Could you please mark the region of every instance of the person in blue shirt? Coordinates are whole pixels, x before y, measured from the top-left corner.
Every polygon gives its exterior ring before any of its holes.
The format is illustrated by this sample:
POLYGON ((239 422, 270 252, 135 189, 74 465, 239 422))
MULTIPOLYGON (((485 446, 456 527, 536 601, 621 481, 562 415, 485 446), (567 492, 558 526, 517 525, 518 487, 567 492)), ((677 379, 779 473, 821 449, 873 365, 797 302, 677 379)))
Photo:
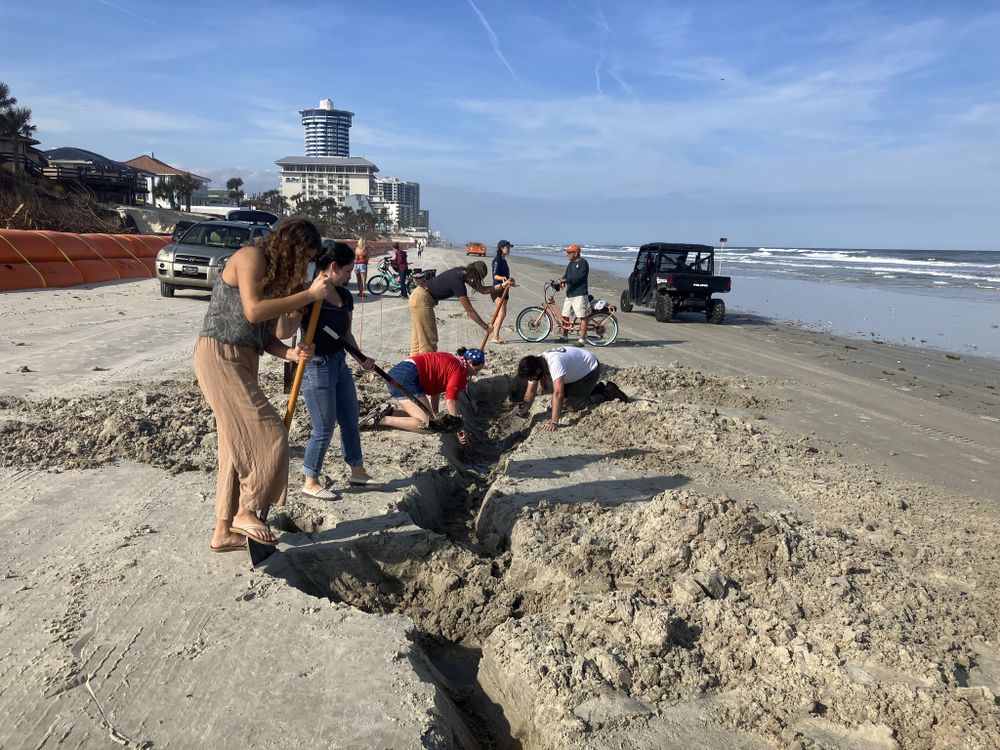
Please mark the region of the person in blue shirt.
MULTIPOLYGON (((323 485, 322 474, 323 463, 335 430, 339 424, 342 455, 350 470, 349 484, 353 486, 382 486, 365 469, 359 430, 359 407, 353 375, 346 361, 344 344, 325 332, 323 327, 328 326, 347 341, 356 346, 351 328, 354 305, 353 296, 347 288, 355 263, 355 252, 345 243, 337 242, 324 250, 316 260, 317 271, 328 274, 331 284, 323 301, 314 340, 315 354, 305 369, 302 391, 311 422, 312 430, 304 451, 302 493, 319 499, 332 500, 337 498, 337 494, 323 485)), ((375 363, 370 358, 361 365, 364 370, 371 370, 375 363)), ((304 334, 307 318, 301 322, 304 334)))
MULTIPOLYGON (((498 243, 496 255, 492 262, 493 285, 502 285, 510 279, 510 286, 516 285, 511 278, 509 265, 506 258, 510 253, 512 246, 508 240, 502 240, 498 243)), ((508 342, 500 337, 501 328, 506 315, 509 294, 504 296, 504 287, 498 288, 494 287, 490 295, 495 304, 499 305, 493 329, 493 343, 504 344, 508 342)))
MULTIPOLYGON (((587 321, 592 312, 589 300, 588 280, 589 276, 589 265, 581 256, 581 249, 579 245, 573 244, 564 249, 569 262, 564 276, 559 280, 559 284, 565 288, 566 294, 562 315, 569 320, 580 319, 580 328, 578 346, 586 346, 587 321)), ((566 337, 568 332, 564 329, 561 338, 566 337)))

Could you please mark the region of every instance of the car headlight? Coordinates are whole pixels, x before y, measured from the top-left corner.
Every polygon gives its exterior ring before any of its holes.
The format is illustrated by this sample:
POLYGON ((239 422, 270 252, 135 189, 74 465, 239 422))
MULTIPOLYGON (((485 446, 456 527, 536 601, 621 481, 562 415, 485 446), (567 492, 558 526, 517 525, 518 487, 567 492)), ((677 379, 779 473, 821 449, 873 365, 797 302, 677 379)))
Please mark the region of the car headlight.
POLYGON ((230 255, 231 256, 226 256, 222 257, 217 261, 217 265, 221 267, 225 265, 226 263, 232 256, 230 255))
POLYGON ((173 251, 169 247, 164 247, 158 251, 156 256, 156 260, 161 261, 169 261, 172 259, 173 251))

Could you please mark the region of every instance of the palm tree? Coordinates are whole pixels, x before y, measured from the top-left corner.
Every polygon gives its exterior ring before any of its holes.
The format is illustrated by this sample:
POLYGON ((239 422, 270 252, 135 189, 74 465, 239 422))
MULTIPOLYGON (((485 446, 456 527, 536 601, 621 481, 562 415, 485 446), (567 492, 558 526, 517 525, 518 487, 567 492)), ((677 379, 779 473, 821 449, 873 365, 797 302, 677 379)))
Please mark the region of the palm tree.
POLYGON ((176 211, 179 207, 178 193, 174 175, 164 179, 156 181, 153 190, 152 197, 156 200, 167 200, 171 208, 176 211))
POLYGON ((20 172, 28 161, 27 154, 28 147, 33 143, 33 136, 37 129, 35 125, 31 124, 31 110, 26 107, 18 107, 16 98, 12 96, 9 86, 5 82, 0 82, 0 137, 11 141, 11 148, 13 156, 13 169, 20 172), (24 139, 31 141, 26 143, 24 139))
POLYGON ((186 212, 191 210, 191 199, 193 192, 204 186, 205 182, 191 174, 183 173, 172 177, 179 198, 183 198, 186 212))
POLYGON ((0 81, 0 110, 3 110, 14 107, 17 103, 17 99, 11 96, 9 85, 4 82, 0 81))
POLYGON ((233 177, 226 181, 226 188, 228 191, 230 199, 236 202, 237 206, 241 206, 244 194, 241 189, 244 183, 241 177, 233 177))
POLYGON ((0 111, 0 136, 7 137, 20 137, 31 139, 38 128, 30 122, 32 115, 31 109, 25 107, 13 107, 0 111))

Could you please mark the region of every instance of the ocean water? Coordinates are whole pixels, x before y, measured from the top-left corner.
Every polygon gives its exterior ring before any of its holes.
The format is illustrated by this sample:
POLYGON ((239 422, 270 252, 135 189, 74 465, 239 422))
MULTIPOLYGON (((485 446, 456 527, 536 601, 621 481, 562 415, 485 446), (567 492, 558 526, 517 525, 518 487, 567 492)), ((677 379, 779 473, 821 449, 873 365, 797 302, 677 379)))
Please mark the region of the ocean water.
MULTIPOLYGON (((932 251, 837 248, 730 247, 717 248, 716 273, 733 277, 733 292, 721 296, 729 309, 838 334, 1000 358, 1000 251, 932 251)), ((583 245, 583 255, 594 269, 614 274, 625 282, 634 265, 638 246, 583 245)), ((562 266, 566 263, 561 245, 524 245, 513 248, 512 269, 519 255, 562 266)))

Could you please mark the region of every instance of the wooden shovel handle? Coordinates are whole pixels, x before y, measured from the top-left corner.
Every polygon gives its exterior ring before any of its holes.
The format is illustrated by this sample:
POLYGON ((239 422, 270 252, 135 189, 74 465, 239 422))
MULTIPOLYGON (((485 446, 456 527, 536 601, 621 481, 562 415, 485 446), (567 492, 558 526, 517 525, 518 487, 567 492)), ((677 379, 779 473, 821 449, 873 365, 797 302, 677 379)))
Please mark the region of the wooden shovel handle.
MULTIPOLYGON (((297 366, 288 401, 285 418, 286 429, 290 429, 302 383, 307 362, 299 359, 297 366)), ((312 344, 318 324, 323 300, 321 299, 313 303, 309 320, 301 345, 306 346, 312 344)))
POLYGON ((493 333, 492 328, 499 314, 500 308, 507 297, 509 292, 510 286, 505 287, 501 296, 496 303, 496 308, 490 321, 489 326, 479 348, 484 351, 485 349, 491 333, 493 333))

